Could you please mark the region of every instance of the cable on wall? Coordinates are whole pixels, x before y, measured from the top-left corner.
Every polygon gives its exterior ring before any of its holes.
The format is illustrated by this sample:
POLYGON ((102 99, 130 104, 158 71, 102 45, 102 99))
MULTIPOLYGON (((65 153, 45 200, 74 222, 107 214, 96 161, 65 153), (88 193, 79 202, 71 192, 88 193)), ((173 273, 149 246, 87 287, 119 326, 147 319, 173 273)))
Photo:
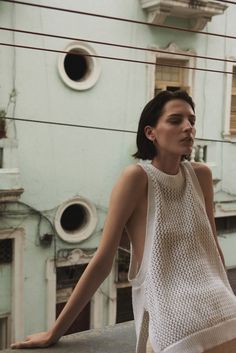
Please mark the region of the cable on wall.
MULTIPOLYGON (((96 126, 88 125, 75 124, 62 122, 49 121, 33 119, 22 118, 18 118, 6 116, 4 119, 11 120, 20 121, 30 123, 48 124, 51 125, 64 126, 68 127, 81 128, 96 130, 100 130, 112 132, 118 132, 136 134, 137 132, 138 131, 120 129, 104 127, 100 127, 96 126)), ((195 137, 196 140, 214 142, 236 144, 236 140, 235 142, 230 140, 223 140, 215 139, 201 138, 195 137)))
MULTIPOLYGON (((219 70, 213 69, 207 69, 196 67, 184 66, 178 65, 174 65, 159 63, 147 61, 130 59, 127 58, 115 57, 100 55, 96 55, 84 53, 83 56, 105 59, 117 61, 128 62, 142 64, 152 65, 157 66, 174 67, 181 68, 187 70, 191 70, 207 72, 226 74, 235 75, 235 73, 230 71, 219 70)), ((40 51, 51 52, 66 54, 71 54, 70 52, 62 50, 51 49, 49 48, 36 47, 23 45, 0 42, 0 46, 14 47, 23 49, 27 49, 40 51)), ((80 55, 82 54, 74 52, 73 55, 80 55)))
POLYGON ((236 5, 236 2, 235 1, 225 0, 216 0, 214 1, 225 3, 236 5))
POLYGON ((227 59, 216 57, 197 55, 186 53, 181 53, 169 52, 165 50, 158 49, 152 48, 148 48, 137 46, 131 46, 117 43, 100 41, 76 37, 64 36, 54 34, 31 31, 30 31, 19 29, 15 29, 7 27, 0 27, 0 30, 13 32, 25 34, 29 35, 33 35, 46 37, 58 39, 64 39, 73 41, 77 41, 95 44, 108 46, 121 48, 128 49, 138 50, 142 51, 159 53, 178 56, 190 57, 199 59, 203 59, 223 62, 227 62, 236 63, 236 60, 231 59, 227 59))
POLYGON ((125 22, 143 25, 147 25, 149 26, 175 30, 180 31, 192 33, 196 33, 204 35, 213 36, 224 38, 232 39, 236 39, 236 36, 221 34, 217 33, 200 31, 183 28, 172 26, 158 24, 135 20, 130 19, 126 18, 111 16, 100 14, 69 9, 67 8, 62 8, 46 5, 35 3, 30 3, 21 1, 9 0, 0 0, 3 2, 13 3, 19 5, 23 5, 35 7, 42 8, 50 10, 60 11, 70 13, 77 14, 94 17, 107 19, 109 20, 125 22))

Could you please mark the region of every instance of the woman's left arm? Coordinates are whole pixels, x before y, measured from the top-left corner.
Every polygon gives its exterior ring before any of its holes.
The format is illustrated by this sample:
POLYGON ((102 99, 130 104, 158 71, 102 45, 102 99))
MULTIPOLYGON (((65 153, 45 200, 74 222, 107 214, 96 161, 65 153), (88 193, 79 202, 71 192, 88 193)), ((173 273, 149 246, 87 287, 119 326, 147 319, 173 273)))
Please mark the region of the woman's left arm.
POLYGON ((225 262, 224 258, 223 253, 220 247, 217 236, 216 229, 214 214, 214 208, 213 197, 214 199, 213 183, 211 169, 210 171, 209 167, 204 164, 200 163, 193 163, 193 167, 196 174, 202 190, 204 196, 205 202, 206 211, 212 230, 218 250, 224 266, 225 268, 225 262))

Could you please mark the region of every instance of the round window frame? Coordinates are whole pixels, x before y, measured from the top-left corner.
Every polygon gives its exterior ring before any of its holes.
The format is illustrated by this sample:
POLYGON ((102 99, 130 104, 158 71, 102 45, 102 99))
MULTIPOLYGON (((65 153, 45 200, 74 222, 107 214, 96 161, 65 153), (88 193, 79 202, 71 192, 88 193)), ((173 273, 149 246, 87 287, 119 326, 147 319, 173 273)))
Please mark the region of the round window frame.
POLYGON ((75 81, 69 78, 65 70, 64 63, 67 54, 73 51, 78 51, 78 53, 91 55, 98 55, 95 51, 91 46, 86 43, 72 42, 63 50, 67 53, 60 54, 58 62, 58 68, 60 76, 63 82, 69 87, 75 90, 81 91, 89 89, 93 87, 97 82, 100 76, 101 70, 100 62, 96 57, 90 56, 86 56, 86 60, 88 65, 88 71, 90 71, 86 78, 79 81, 75 81))
POLYGON ((87 239, 91 236, 95 229, 97 225, 98 220, 96 207, 92 203, 86 199, 80 197, 76 197, 65 202, 59 206, 55 216, 54 223, 56 231, 60 238, 66 242, 71 243, 78 243, 83 241, 87 239), (64 211, 70 206, 71 206, 76 204, 84 207, 88 218, 87 223, 77 230, 73 231, 67 231, 62 227, 61 222, 61 218, 64 211))

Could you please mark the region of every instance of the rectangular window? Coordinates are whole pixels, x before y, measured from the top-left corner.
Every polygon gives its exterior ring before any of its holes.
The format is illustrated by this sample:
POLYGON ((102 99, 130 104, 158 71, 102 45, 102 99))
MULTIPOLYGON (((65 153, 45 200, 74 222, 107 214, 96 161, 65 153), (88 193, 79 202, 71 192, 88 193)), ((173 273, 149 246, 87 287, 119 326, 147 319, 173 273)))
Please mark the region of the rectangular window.
POLYGON ((179 89, 185 90, 189 93, 189 87, 186 86, 187 78, 187 70, 182 67, 187 65, 188 61, 179 60, 161 59, 157 59, 157 62, 155 78, 155 95, 157 95, 160 91, 164 90, 175 91, 179 89))
POLYGON ((0 315, 0 350, 2 350, 8 348, 9 344, 10 344, 9 339, 9 316, 1 317, 0 315))
POLYGON ((230 131, 232 134, 236 134, 236 66, 234 66, 233 69, 232 85, 231 98, 231 109, 230 126, 230 131))

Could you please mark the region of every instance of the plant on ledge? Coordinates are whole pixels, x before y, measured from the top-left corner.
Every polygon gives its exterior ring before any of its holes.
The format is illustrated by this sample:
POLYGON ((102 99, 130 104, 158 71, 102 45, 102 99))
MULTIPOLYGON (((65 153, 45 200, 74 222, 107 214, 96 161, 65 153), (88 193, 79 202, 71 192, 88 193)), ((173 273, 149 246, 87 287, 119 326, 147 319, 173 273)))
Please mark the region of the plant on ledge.
POLYGON ((6 111, 4 110, 0 110, 0 139, 2 138, 6 138, 6 119, 5 121, 6 111))

